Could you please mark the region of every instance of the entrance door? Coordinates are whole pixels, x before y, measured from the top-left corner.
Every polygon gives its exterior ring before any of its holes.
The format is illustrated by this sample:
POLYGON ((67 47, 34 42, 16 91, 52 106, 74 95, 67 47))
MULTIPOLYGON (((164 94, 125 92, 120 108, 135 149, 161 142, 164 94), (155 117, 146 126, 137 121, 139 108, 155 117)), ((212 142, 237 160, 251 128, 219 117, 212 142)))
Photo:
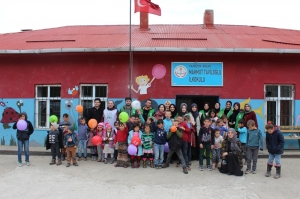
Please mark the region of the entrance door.
POLYGON ((214 108, 215 103, 218 102, 219 102, 219 96, 210 96, 188 95, 177 95, 176 98, 176 106, 178 113, 180 110, 180 104, 182 103, 186 103, 188 107, 187 106, 189 113, 191 110, 191 105, 192 103, 196 103, 198 107, 198 111, 203 110, 204 104, 204 103, 208 102, 209 104, 210 109, 214 108))

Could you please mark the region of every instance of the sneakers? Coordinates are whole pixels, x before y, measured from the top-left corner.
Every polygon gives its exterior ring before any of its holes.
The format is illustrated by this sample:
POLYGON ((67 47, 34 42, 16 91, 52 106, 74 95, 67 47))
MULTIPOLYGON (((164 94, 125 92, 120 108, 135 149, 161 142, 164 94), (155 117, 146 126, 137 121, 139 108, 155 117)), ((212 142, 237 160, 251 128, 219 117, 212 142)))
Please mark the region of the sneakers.
POLYGON ((81 161, 83 159, 80 157, 79 156, 78 161, 81 161))
POLYGON ((207 168, 207 170, 212 171, 212 169, 211 165, 208 165, 207 168))
POLYGON ((252 174, 256 174, 256 170, 252 170, 251 174, 252 172, 252 174))
POLYGON ((200 166, 199 170, 202 171, 204 171, 203 165, 200 165, 200 166))
POLYGON ((188 174, 188 172, 187 168, 183 168, 183 172, 184 174, 188 174))
POLYGON ((158 165, 158 169, 162 169, 162 165, 158 165))
POLYGON ((74 166, 78 166, 78 164, 77 163, 73 163, 74 166))
POLYGON ((22 167, 22 162, 18 162, 18 167, 22 167))
POLYGON ((48 164, 51 165, 52 165, 56 164, 56 160, 55 159, 51 159, 53 160, 48 164))
POLYGON ((66 167, 70 167, 70 163, 67 163, 66 167))
POLYGON ((87 157, 84 157, 84 161, 87 161, 87 157))
POLYGON ((215 165, 217 164, 213 163, 212 166, 212 170, 215 170, 215 165))
POLYGON ((166 168, 169 167, 169 164, 165 163, 166 164, 163 164, 162 168, 166 168))
POLYGON ((59 159, 56 165, 58 166, 62 164, 62 161, 60 160, 59 159))
POLYGON ((246 169, 245 174, 247 174, 251 173, 251 170, 250 169, 246 169))
POLYGON ((29 166, 32 164, 28 161, 26 161, 26 165, 29 166))
POLYGON ((104 161, 104 164, 107 164, 108 162, 106 158, 104 161))
POLYGON ((154 166, 156 167, 154 168, 159 169, 159 166, 157 165, 154 166))

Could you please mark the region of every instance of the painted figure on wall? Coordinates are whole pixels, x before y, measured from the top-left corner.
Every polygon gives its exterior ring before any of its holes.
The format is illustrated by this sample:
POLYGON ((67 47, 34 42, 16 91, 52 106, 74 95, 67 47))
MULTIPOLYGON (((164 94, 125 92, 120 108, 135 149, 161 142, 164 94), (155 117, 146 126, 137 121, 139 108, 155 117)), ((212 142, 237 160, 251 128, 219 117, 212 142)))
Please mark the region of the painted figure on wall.
POLYGON ((77 90, 79 90, 78 86, 74 85, 76 86, 71 90, 69 87, 68 91, 68 94, 71 95, 73 96, 71 97, 78 97, 79 93, 79 91, 77 90))
POLYGON ((22 100, 18 100, 16 103, 17 107, 19 108, 19 112, 17 112, 14 108, 10 107, 6 107, 6 103, 5 103, 2 98, 2 101, 0 101, 0 106, 5 107, 2 114, 2 118, 0 122, 3 123, 3 127, 4 129, 8 129, 12 127, 8 124, 11 123, 13 123, 18 121, 19 117, 19 113, 22 111, 21 108, 24 105, 22 100))

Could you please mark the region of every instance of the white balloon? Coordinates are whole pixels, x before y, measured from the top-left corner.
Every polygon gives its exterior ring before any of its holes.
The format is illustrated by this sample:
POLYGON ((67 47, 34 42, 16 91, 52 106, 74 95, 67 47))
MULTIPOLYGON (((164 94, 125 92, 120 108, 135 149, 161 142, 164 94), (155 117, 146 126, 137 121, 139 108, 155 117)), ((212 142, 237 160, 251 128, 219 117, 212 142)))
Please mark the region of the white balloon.
POLYGON ((134 100, 136 101, 133 101, 131 105, 133 109, 141 109, 141 105, 140 101, 134 100))

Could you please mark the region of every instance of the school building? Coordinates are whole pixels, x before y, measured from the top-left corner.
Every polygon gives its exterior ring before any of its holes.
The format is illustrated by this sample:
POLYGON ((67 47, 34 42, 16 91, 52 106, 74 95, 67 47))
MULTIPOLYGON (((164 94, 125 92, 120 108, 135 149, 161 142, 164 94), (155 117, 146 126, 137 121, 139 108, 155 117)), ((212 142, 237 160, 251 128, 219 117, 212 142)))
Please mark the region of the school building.
MULTIPOLYGON (((130 71, 129 40, 129 25, 70 26, 37 30, 28 30, 20 32, 0 35, 0 68, 1 72, 0 85, 0 109, 1 115, 0 136, 2 145, 14 145, 16 141, 16 131, 12 129, 13 123, 18 120, 18 112, 25 111, 36 129, 31 137, 30 146, 44 146, 45 137, 49 128, 49 116, 54 114, 61 118, 63 113, 69 113, 71 121, 77 121, 76 105, 81 104, 86 108, 93 106, 93 99, 97 97, 101 98, 105 104, 109 99, 114 100, 118 109, 125 104, 124 97, 131 95, 133 99, 138 99, 142 101, 148 98, 153 99, 153 108, 168 100, 178 105, 184 101, 189 105, 195 101, 200 110, 206 101, 213 107, 215 102, 219 101, 223 109, 227 100, 244 104, 249 102, 257 115, 259 128, 263 131, 266 121, 271 120, 279 126, 298 126, 300 115, 300 87, 299 83, 300 61, 300 31, 253 26, 213 24, 213 13, 209 10, 204 16, 203 25, 201 18, 198 25, 148 25, 148 14, 141 14, 141 25, 132 25, 132 41, 133 63, 130 71)), ((286 142, 285 147, 290 149, 299 148, 298 137, 286 142)))

